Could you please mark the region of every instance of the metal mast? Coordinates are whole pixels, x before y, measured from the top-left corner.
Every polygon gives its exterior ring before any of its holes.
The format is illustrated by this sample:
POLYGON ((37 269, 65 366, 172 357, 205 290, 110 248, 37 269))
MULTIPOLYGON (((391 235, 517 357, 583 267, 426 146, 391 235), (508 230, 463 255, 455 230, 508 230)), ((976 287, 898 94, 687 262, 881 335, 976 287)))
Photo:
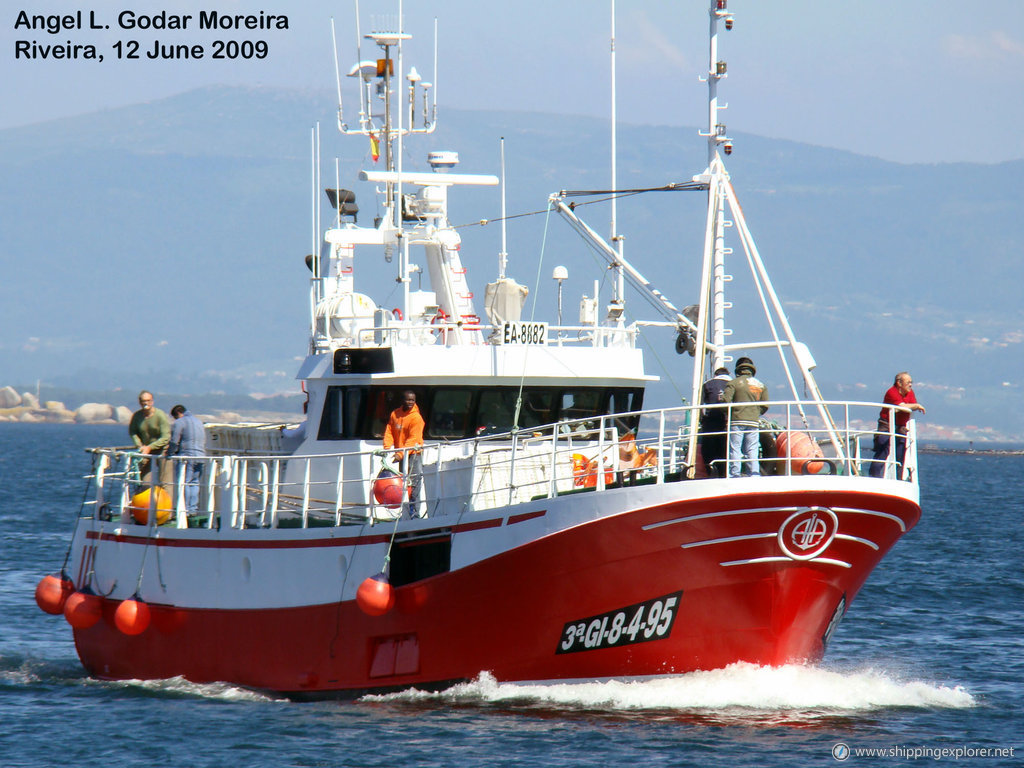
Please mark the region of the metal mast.
MULTIPOLYGON (((724 231, 728 223, 725 216, 726 197, 724 185, 729 181, 719 153, 719 146, 727 154, 731 153, 732 145, 719 114, 728 105, 720 105, 718 98, 718 82, 727 76, 727 64, 719 59, 718 46, 719 23, 724 20, 726 29, 732 29, 733 18, 727 7, 727 0, 710 0, 709 15, 709 62, 706 80, 708 84, 708 129, 700 134, 708 138, 708 166, 701 178, 708 186, 708 205, 697 331, 695 358, 692 383, 692 403, 699 404, 702 384, 712 371, 725 365, 725 339, 728 333, 725 327, 725 311, 729 306, 725 299, 725 284, 729 279, 725 272, 725 257, 728 252, 724 243, 724 231), (708 360, 709 351, 712 359, 708 360)), ((691 441, 689 452, 691 457, 695 455, 696 441, 695 436, 691 441)))
MULTIPOLYGON (((615 283, 613 300, 619 303, 620 309, 624 310, 625 298, 625 278, 622 264, 624 255, 624 238, 617 232, 617 108, 616 53, 615 0, 611 0, 610 66, 611 72, 611 187, 612 191, 611 206, 610 238, 619 259, 614 265, 615 283)), ((621 311, 619 317, 621 321, 623 315, 621 311)))
POLYGON ((713 228, 714 234, 712 275, 713 283, 711 307, 712 311, 712 337, 713 351, 712 370, 725 364, 725 357, 722 351, 726 335, 724 311, 728 306, 724 297, 724 287, 726 280, 724 258, 727 252, 724 245, 725 213, 725 199, 722 183, 728 178, 719 153, 720 146, 727 155, 732 151, 731 141, 726 134, 726 128, 719 113, 728 107, 719 103, 717 90, 719 81, 727 76, 727 63, 719 58, 718 47, 718 36, 719 22, 724 20, 726 29, 732 29, 733 18, 727 9, 727 0, 711 0, 709 15, 708 126, 708 172, 711 177, 709 188, 709 216, 711 199, 717 202, 714 208, 715 219, 713 228))
MULTIPOLYGON (((800 397, 783 349, 789 347, 807 389, 839 457, 845 456, 845 450, 812 372, 815 363, 805 345, 797 341, 761 259, 733 190, 722 156, 731 154, 732 144, 719 113, 728 107, 718 101, 718 82, 727 76, 727 63, 719 58, 718 35, 720 21, 728 31, 733 27, 733 15, 727 8, 728 0, 709 0, 708 130, 704 134, 708 141, 708 166, 701 180, 708 182, 708 206, 701 294, 693 382, 694 404, 699 403, 702 384, 710 372, 704 368, 709 364, 712 370, 725 364, 727 351, 745 346, 726 344, 726 338, 731 332, 725 328, 725 310, 731 306, 725 298, 725 285, 732 277, 725 273, 725 257, 733 251, 724 245, 725 228, 737 225, 741 241, 751 267, 754 280, 765 304, 765 309, 774 341, 746 346, 776 348, 794 397, 799 401, 800 397), (727 205, 735 221, 725 219, 727 205), (776 320, 782 328, 781 338, 775 325, 776 320)), ((688 463, 693 464, 696 454, 697 433, 693 430, 689 441, 688 463)), ((808 416, 798 402, 798 409, 805 423, 808 416)))

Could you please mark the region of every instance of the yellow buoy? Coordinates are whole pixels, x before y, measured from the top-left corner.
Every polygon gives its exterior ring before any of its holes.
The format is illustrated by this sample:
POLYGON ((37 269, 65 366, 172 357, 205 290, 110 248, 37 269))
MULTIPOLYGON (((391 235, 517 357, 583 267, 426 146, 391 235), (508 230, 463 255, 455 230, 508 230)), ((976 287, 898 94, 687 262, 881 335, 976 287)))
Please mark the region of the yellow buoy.
MULTIPOLYGON (((150 499, 151 489, 147 488, 133 496, 130 503, 130 511, 136 522, 145 526, 149 521, 150 499)), ((157 524, 161 525, 167 522, 170 518, 173 510, 171 496, 165 489, 156 485, 152 490, 155 492, 155 507, 157 524)))

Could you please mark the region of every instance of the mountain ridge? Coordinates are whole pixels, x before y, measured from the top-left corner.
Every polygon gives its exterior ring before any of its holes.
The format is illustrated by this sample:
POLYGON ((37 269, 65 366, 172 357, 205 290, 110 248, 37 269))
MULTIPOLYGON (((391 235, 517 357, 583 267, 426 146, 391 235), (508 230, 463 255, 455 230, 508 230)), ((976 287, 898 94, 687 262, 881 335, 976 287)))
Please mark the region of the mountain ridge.
MULTIPOLYGON (((308 323, 307 277, 301 260, 310 249, 310 127, 321 123, 324 186, 333 186, 334 168, 327 147, 346 150, 339 160, 341 185, 357 189, 364 223, 375 214, 367 185, 347 184, 369 160, 369 145, 335 135, 336 110, 330 91, 212 86, 141 104, 0 131, 0 224, 3 279, 0 285, 0 368, 11 378, 60 382, 90 367, 120 381, 158 377, 275 391, 294 388, 295 355, 304 349, 308 323)), ((1024 419, 1015 407, 1024 373, 1024 314, 1019 297, 1024 222, 1013 215, 1024 198, 1024 162, 903 164, 839 150, 733 132, 736 149, 728 161, 746 216, 798 332, 815 352, 826 393, 863 383, 874 400, 898 369, 911 368, 942 423, 1009 428, 1024 435, 1024 419)), ((406 153, 407 168, 425 169, 426 150, 458 148, 466 172, 496 172, 499 135, 507 138, 509 213, 541 210, 555 189, 607 187, 608 122, 600 118, 441 109, 441 128, 406 153)), ((667 253, 692 258, 703 229, 703 205, 683 192, 621 200, 618 214, 629 258, 677 304, 690 303, 691 284, 667 253)), ((619 132, 619 187, 630 188, 688 179, 699 170, 707 149, 695 129, 627 124, 619 132)), ((567 228, 553 225, 546 241, 542 215, 508 221, 509 241, 516 275, 533 289, 537 253, 570 267, 572 294, 592 292, 581 276, 590 258, 567 228)), ((499 218, 498 195, 453 193, 452 209, 472 271, 481 286, 497 261, 498 228, 475 223, 499 218)), ((546 277, 534 291, 543 308, 553 304, 554 287, 546 277)), ((367 265, 364 274, 379 285, 391 280, 386 265, 367 265)), ((602 211, 589 219, 600 232, 602 211)))

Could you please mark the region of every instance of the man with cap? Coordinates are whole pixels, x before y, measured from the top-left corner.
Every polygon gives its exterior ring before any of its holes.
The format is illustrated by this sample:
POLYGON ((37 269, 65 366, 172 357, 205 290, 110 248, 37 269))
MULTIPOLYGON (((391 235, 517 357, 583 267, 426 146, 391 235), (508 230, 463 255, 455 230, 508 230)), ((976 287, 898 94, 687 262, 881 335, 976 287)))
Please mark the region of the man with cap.
MULTIPOLYGON (((704 408, 701 413, 700 428, 700 438, 702 457, 709 477, 726 477, 725 464, 727 440, 727 410, 723 408, 704 408)), ((716 405, 721 404, 724 391, 731 379, 727 368, 719 367, 714 372, 714 376, 702 384, 702 405, 716 405)))
POLYGON ((735 363, 735 377, 726 386, 722 396, 723 402, 733 403, 730 409, 730 420, 728 474, 730 478, 746 475, 756 476, 760 474, 758 458, 759 442, 759 421, 762 414, 767 411, 767 406, 760 404, 769 400, 767 387, 755 377, 756 369, 751 359, 747 357, 742 357, 735 363))

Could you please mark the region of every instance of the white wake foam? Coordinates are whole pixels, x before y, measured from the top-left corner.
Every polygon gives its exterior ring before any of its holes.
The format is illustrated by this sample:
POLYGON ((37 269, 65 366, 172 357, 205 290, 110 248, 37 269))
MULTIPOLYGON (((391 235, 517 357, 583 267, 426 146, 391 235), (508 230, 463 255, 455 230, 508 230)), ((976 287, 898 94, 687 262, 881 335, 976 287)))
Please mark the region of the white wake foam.
POLYGON ((21 668, 0 670, 0 686, 25 687, 36 684, 40 682, 40 678, 38 674, 24 664, 21 668))
POLYGON ((141 690, 155 693, 212 699, 235 702, 258 701, 274 701, 274 698, 258 692, 225 683, 211 683, 203 684, 193 683, 180 677, 165 679, 149 680, 99 681, 91 681, 104 686, 115 686, 141 690))
POLYGON ((976 699, 962 686, 949 686, 918 680, 901 680, 884 672, 875 671, 839 672, 812 666, 761 667, 749 664, 734 664, 724 669, 632 682, 617 681, 535 685, 498 683, 490 674, 484 673, 472 682, 458 685, 439 693, 426 693, 413 690, 389 695, 364 697, 363 701, 439 701, 455 703, 515 703, 617 711, 662 710, 709 714, 795 712, 829 714, 860 712, 892 707, 965 708, 976 706, 976 699))

